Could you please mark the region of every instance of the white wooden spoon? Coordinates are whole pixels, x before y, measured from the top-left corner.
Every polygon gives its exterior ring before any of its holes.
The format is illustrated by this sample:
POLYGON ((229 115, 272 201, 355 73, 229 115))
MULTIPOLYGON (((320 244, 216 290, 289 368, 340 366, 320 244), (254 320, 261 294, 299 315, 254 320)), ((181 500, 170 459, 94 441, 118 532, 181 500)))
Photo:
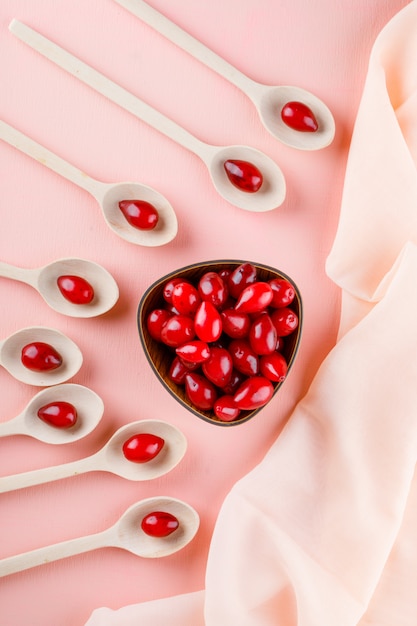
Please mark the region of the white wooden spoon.
POLYGON ((0 342, 0 364, 16 379, 27 384, 37 386, 49 386, 65 382, 79 371, 83 361, 82 353, 76 344, 64 334, 57 330, 45 327, 29 327, 17 331, 0 342), (62 363, 58 368, 46 371, 36 371, 29 369, 22 363, 21 354, 23 347, 36 342, 45 343, 52 347, 62 358, 62 363))
POLYGON ((64 444, 77 441, 92 432, 102 418, 104 407, 102 399, 94 392, 85 386, 74 384, 63 384, 40 390, 29 402, 21 413, 13 418, 0 424, 0 438, 15 435, 25 435, 49 444, 64 444), (38 411, 47 405, 57 402, 65 402, 70 404, 76 409, 77 419, 74 425, 69 428, 58 428, 50 425, 38 417, 38 411))
POLYGON ((317 97, 307 90, 292 86, 271 86, 258 83, 242 73, 233 66, 142 0, 116 0, 117 3, 132 13, 165 37, 229 81, 249 97, 255 106, 262 122, 269 133, 286 145, 303 150, 315 150, 323 148, 330 144, 333 140, 335 132, 335 125, 333 117, 327 106, 317 97), (282 121, 280 113, 285 104, 296 101, 303 103, 312 111, 318 123, 318 129, 314 132, 301 132, 290 127, 282 121))
POLYGON ((77 258, 65 258, 54 261, 40 268, 28 269, 15 266, 4 262, 0 262, 0 276, 25 283, 36 289, 51 308, 60 313, 73 317, 88 318, 100 315, 110 310, 118 300, 119 294, 118 286, 111 274, 101 266, 93 262, 77 258), (93 299, 88 304, 76 304, 64 297, 57 284, 57 279, 63 276, 75 276, 86 280, 93 289, 94 293, 93 299))
POLYGON ((24 570, 68 557, 81 554, 101 548, 112 547, 120 548, 144 558, 156 558, 168 556, 184 548, 194 537, 198 530, 200 521, 198 513, 189 505, 182 501, 171 497, 163 496, 157 496, 140 501, 128 508, 114 525, 103 531, 34 550, 26 553, 5 558, 0 561, 0 576, 4 577, 24 570), (156 511, 162 511, 175 516, 179 523, 177 530, 166 537, 155 537, 147 535, 141 528, 141 522, 144 517, 156 511))
POLYGON ((158 192, 152 188, 136 182, 105 183, 92 178, 5 122, 0 119, 0 139, 19 150, 86 191, 94 197, 102 210, 106 222, 113 232, 123 239, 134 244, 151 247, 164 245, 169 242, 176 236, 178 228, 177 217, 170 203, 158 192), (124 200, 139 200, 147 202, 155 207, 159 216, 157 226, 151 230, 146 230, 135 228, 129 224, 119 207, 118 203, 124 200))
POLYGON ((10 31, 27 44, 53 62, 103 95, 186 149, 197 155, 204 163, 208 169, 214 186, 220 195, 233 205, 249 211, 260 212, 270 211, 281 205, 285 198, 286 192, 285 180, 282 171, 272 159, 258 150, 247 146, 214 146, 203 142, 171 120, 115 83, 26 25, 14 19, 9 26, 10 31), (256 193, 246 193, 231 183, 225 171, 224 165, 227 160, 241 160, 253 165, 262 173, 264 183, 256 193))
POLYGON ((167 473, 175 467, 185 454, 187 443, 185 436, 177 428, 165 422, 156 420, 144 420, 125 425, 116 431, 104 446, 97 452, 85 458, 60 465, 30 471, 0 478, 0 494, 23 488, 42 484, 93 471, 100 471, 112 473, 128 480, 141 481, 155 479, 167 473), (123 444, 133 436, 142 433, 154 434, 162 438, 165 443, 158 455, 149 461, 144 463, 132 462, 125 457, 123 451, 123 444))

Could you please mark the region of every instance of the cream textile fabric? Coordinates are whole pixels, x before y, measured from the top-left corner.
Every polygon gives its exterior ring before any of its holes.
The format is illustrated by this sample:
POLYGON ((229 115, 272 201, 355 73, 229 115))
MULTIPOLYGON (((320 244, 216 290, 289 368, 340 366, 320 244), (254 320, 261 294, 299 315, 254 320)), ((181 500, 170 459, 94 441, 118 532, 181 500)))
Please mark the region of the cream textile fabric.
POLYGON ((224 502, 217 521, 208 559, 205 591, 122 608, 116 612, 104 607, 93 612, 87 626, 247 626, 417 626, 417 481, 415 475, 417 443, 417 2, 413 1, 390 21, 375 41, 349 155, 339 226, 327 264, 327 272, 343 291, 340 332, 337 343, 320 368, 306 397, 299 403, 287 425, 262 462, 234 486, 224 502))

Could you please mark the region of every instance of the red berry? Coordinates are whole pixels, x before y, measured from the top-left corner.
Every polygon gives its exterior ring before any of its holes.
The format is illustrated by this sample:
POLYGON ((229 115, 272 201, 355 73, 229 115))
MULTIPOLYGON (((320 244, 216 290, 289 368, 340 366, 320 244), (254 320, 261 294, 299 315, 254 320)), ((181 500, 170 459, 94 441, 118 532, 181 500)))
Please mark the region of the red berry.
POLYGON ((281 117, 285 124, 286 124, 293 129, 302 132, 316 132, 318 129, 318 123, 313 113, 309 107, 300 102, 293 101, 285 104, 281 112, 281 117))
POLYGON ((238 417, 240 413, 240 409, 236 405, 234 401, 233 396, 229 395, 223 395, 215 401, 213 409, 214 413, 218 419, 225 422, 229 422, 234 421, 238 417))
POLYGON ((154 537, 167 537, 179 528, 179 520, 173 515, 167 512, 156 511, 146 515, 142 520, 141 525, 142 530, 148 535, 154 537))
POLYGON ((21 360, 23 365, 29 369, 35 371, 48 371, 56 369, 62 365, 62 357, 53 347, 46 343, 42 342, 33 342, 23 347, 21 353, 21 360))
POLYGON ((285 378, 287 373, 288 367, 286 360, 283 355, 278 352, 273 352, 273 353, 261 356, 260 361, 260 374, 265 377, 274 382, 282 382, 285 378))
POLYGON ((161 341, 161 333, 162 329, 165 324, 172 316, 172 315, 168 310, 164 309, 155 309, 147 316, 146 323, 147 329, 152 338, 157 341, 161 341))
POLYGON ((185 378, 186 374, 190 372, 194 368, 198 368, 200 364, 194 364, 184 363, 180 358, 176 356, 172 361, 171 365, 168 372, 168 376, 171 381, 179 385, 185 384, 185 378))
POLYGON ((58 287, 62 295, 69 301, 74 304, 88 304, 94 299, 94 288, 84 279, 82 277, 70 275, 63 275, 58 277, 57 282, 58 287))
POLYGON ((243 339, 237 339, 231 341, 228 348, 232 358, 235 369, 247 376, 253 376, 259 373, 259 359, 257 354, 253 350, 247 340, 243 339))
POLYGON ((173 292, 175 285, 180 283, 183 282, 182 279, 178 278, 173 278, 166 282, 163 288, 163 297, 166 302, 170 304, 172 303, 172 298, 173 292))
POLYGON ((204 362, 208 360, 210 356, 211 351, 207 343, 200 340, 196 340, 187 342, 176 348, 176 353, 181 360, 191 363, 195 364, 199 364, 204 362))
POLYGON ((259 355, 269 354, 275 351, 277 342, 277 331, 269 315, 265 312, 259 315, 252 323, 249 333, 249 342, 253 350, 259 355))
POLYGON ((174 315, 167 320, 161 331, 161 341, 167 345, 175 348, 188 341, 193 339, 195 335, 193 319, 183 315, 174 315))
POLYGON ((135 200, 123 200, 119 202, 119 207, 128 222, 132 226, 141 230, 152 230, 157 226, 159 218, 158 212, 153 205, 145 201, 135 200))
POLYGON ((269 282, 273 292, 273 298, 270 305, 275 308, 286 307, 292 303, 295 297, 295 289, 288 280, 277 278, 270 281, 269 282))
POLYGON ((217 341, 220 337, 222 332, 222 321, 219 312, 210 302, 202 301, 197 310, 194 319, 194 328, 197 335, 202 341, 211 342, 217 341))
POLYGON ((268 307, 273 298, 273 294, 271 286, 268 283, 259 281, 245 287, 241 293, 235 306, 235 310, 247 313, 256 313, 261 311, 268 307))
POLYGON ((213 346, 211 349, 210 357, 203 363, 202 368, 204 374, 212 383, 221 388, 222 388, 230 382, 233 370, 233 362, 230 353, 225 348, 213 346))
POLYGON ((70 428, 75 425, 77 418, 77 412, 75 407, 70 403, 63 401, 59 401, 50 403, 39 408, 36 415, 43 421, 49 425, 59 428, 70 428))
POLYGON ((230 380, 227 385, 222 388, 222 391, 227 395, 234 395, 238 388, 246 378, 246 375, 233 368, 232 374, 230 380))
POLYGON ((217 272, 207 272, 200 278, 198 285, 198 290, 202 300, 210 301, 216 308, 222 307, 226 302, 228 295, 228 290, 222 277, 217 272))
POLYGON ((242 410, 253 410, 264 406, 273 396, 274 387, 270 381, 264 377, 260 376, 253 376, 244 381, 238 389, 233 397, 237 407, 242 410))
POLYGON ((185 384, 187 397, 196 408, 204 410, 209 410, 213 408, 214 402, 217 397, 217 393, 213 384, 203 376, 190 371, 185 377, 185 384))
POLYGON ((282 337, 290 334, 296 330, 298 326, 299 322, 298 316, 293 310, 289 308, 284 307, 275 310, 271 315, 272 321, 277 331, 278 336, 282 337))
POLYGON ((228 286, 229 292, 231 296, 237 299, 245 287, 255 282, 257 278, 257 271, 255 267, 251 264, 246 262, 242 264, 233 270, 228 279, 228 286))
POLYGON ((223 328, 223 332, 232 338, 242 338, 247 336, 250 328, 251 322, 248 314, 238 311, 232 308, 228 308, 221 311, 221 316, 223 328))
POLYGON ((224 162, 224 168, 231 183, 240 190, 249 193, 253 193, 258 191, 261 187, 263 182, 263 178, 262 174, 256 166, 251 163, 241 160, 231 160, 231 159, 224 162))
POLYGON ((156 435, 149 433, 142 433, 134 435, 124 442, 122 449, 126 459, 132 462, 139 463, 144 463, 149 461, 156 457, 164 446, 164 439, 156 435))
POLYGON ((201 301, 201 298, 196 288, 192 284, 187 281, 183 281, 174 285, 171 300, 172 304, 178 312, 180 314, 191 316, 194 315, 201 301))

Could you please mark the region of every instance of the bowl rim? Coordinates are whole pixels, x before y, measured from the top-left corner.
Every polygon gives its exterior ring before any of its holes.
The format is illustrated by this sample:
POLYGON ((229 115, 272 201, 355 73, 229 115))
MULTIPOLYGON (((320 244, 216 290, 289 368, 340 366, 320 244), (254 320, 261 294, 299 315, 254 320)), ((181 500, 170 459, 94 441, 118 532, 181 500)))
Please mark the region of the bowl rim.
POLYGON ((246 259, 215 259, 190 264, 173 270, 151 283, 143 293, 138 304, 136 321, 141 345, 150 366, 159 381, 163 386, 177 402, 200 419, 209 423, 224 427, 230 427, 239 425, 249 421, 267 405, 264 405, 246 413, 242 418, 227 422, 209 417, 183 400, 166 382, 156 366, 149 352, 144 330, 143 317, 144 307, 150 294, 158 287, 163 285, 172 278, 187 271, 208 268, 214 265, 233 265, 237 267, 245 263, 250 263, 256 268, 276 274, 289 281, 295 290, 299 323, 294 335, 294 345, 287 363, 287 373, 284 380, 275 384, 272 397, 268 404, 285 382, 292 367, 299 349, 303 325, 303 303, 300 291, 297 285, 289 275, 277 268, 263 263, 246 259))

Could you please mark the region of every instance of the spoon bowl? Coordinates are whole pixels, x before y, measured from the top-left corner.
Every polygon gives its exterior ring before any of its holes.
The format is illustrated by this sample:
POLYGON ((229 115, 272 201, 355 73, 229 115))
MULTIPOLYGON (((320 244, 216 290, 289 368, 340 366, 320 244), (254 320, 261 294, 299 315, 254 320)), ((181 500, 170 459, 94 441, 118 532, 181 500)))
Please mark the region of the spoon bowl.
POLYGON ((180 462, 186 452, 187 442, 182 432, 172 425, 166 422, 158 420, 143 420, 123 426, 115 433, 100 452, 102 467, 127 480, 140 481, 156 479, 170 471, 180 462), (151 433, 160 437, 164 440, 165 444, 157 456, 145 463, 135 463, 125 458, 122 449, 123 445, 130 437, 143 433, 151 433))
POLYGON ((272 210, 283 203, 286 193, 286 186, 285 179, 280 169, 277 169, 276 163, 265 154, 251 147, 238 145, 234 146, 218 147, 212 151, 211 159, 208 164, 211 177, 214 185, 218 192, 230 203, 242 209, 254 212, 264 212, 272 210), (225 171, 224 164, 229 159, 246 161, 254 165, 263 173, 263 183, 259 190, 255 193, 244 192, 231 184, 225 171))
POLYGON ((182 549, 193 539, 199 527, 199 517, 196 511, 189 505, 177 499, 169 497, 158 496, 146 499, 130 507, 120 519, 117 524, 118 546, 136 555, 146 558, 156 558, 168 556, 182 549), (141 530, 140 521, 147 515, 156 511, 164 511, 173 515, 179 520, 179 528, 173 533, 165 537, 151 537, 141 530))
MULTIPOLYGON (((175 352, 172 348, 154 339, 149 332, 147 325, 147 319, 152 310, 165 308, 166 302, 163 295, 164 286, 169 280, 177 278, 191 282, 195 287, 203 275, 208 272, 220 272, 224 270, 233 270, 248 261, 238 260, 218 260, 193 264, 167 274, 152 284, 144 293, 139 303, 137 317, 137 321, 140 341, 149 364, 159 380, 165 388, 177 401, 194 415, 210 423, 220 426, 232 426, 244 423, 255 416, 263 407, 252 410, 242 411, 237 419, 233 421, 222 421, 218 419, 212 410, 197 409, 187 396, 185 386, 173 382, 169 374, 171 365, 175 352)), ((299 323, 296 331, 286 337, 282 353, 286 360, 289 372, 295 360, 301 336, 303 317, 301 295, 295 283, 285 274, 279 270, 259 263, 249 262, 256 268, 257 280, 266 282, 275 278, 281 278, 290 282, 295 292, 295 299, 290 306, 298 316, 299 323)), ((273 383, 275 396, 278 392, 284 381, 273 383)), ((219 342, 227 345, 228 338, 221 335, 219 342)))
POLYGON ((310 92, 302 88, 291 86, 264 86, 259 92, 258 109, 260 118, 266 129, 275 137, 285 144, 301 150, 319 150, 331 144, 335 134, 335 124, 334 119, 329 109, 320 99, 310 92), (281 118, 281 111, 286 104, 293 101, 302 102, 313 112, 319 128, 314 132, 301 132, 288 126, 281 118))
POLYGON ((151 247, 161 246, 170 242, 177 235, 178 227, 176 215, 171 205, 165 197, 152 188, 138 183, 128 182, 102 186, 96 197, 101 206, 107 224, 122 238, 131 243, 151 247), (119 209, 118 203, 123 200, 134 200, 138 198, 153 205, 157 209, 159 218, 156 227, 151 230, 142 230, 131 227, 119 209))
POLYGON ((0 424, 0 437, 15 435, 26 435, 48 444, 62 444, 71 443, 79 440, 92 432, 100 422, 104 409, 103 401, 97 394, 90 389, 81 385, 73 384, 63 384, 41 390, 35 395, 20 414, 11 420, 0 424), (58 428, 45 423, 38 415, 38 410, 46 405, 55 402, 67 402, 73 405, 77 412, 77 421, 71 428, 58 428))
POLYGON ((28 327, 14 333, 0 343, 0 364, 16 379, 27 384, 37 386, 49 386, 65 382, 79 371, 83 361, 82 353, 76 344, 60 331, 51 328, 41 327, 28 327), (33 371, 24 366, 21 360, 21 352, 24 347, 33 342, 43 342, 52 346, 62 356, 62 364, 56 369, 48 371, 33 371))
POLYGON ((0 561, 0 578, 38 566, 72 556, 102 548, 111 547, 123 549, 137 556, 145 558, 157 558, 169 556, 182 549, 193 540, 198 530, 200 522, 198 513, 188 504, 180 500, 165 496, 157 496, 140 501, 128 508, 114 525, 103 531, 93 534, 68 540, 57 544, 40 548, 29 552, 8 557, 0 561), (143 532, 141 528, 141 522, 145 516, 156 511, 162 511, 175 516, 179 522, 179 526, 176 531, 166 537, 152 537, 143 532))

